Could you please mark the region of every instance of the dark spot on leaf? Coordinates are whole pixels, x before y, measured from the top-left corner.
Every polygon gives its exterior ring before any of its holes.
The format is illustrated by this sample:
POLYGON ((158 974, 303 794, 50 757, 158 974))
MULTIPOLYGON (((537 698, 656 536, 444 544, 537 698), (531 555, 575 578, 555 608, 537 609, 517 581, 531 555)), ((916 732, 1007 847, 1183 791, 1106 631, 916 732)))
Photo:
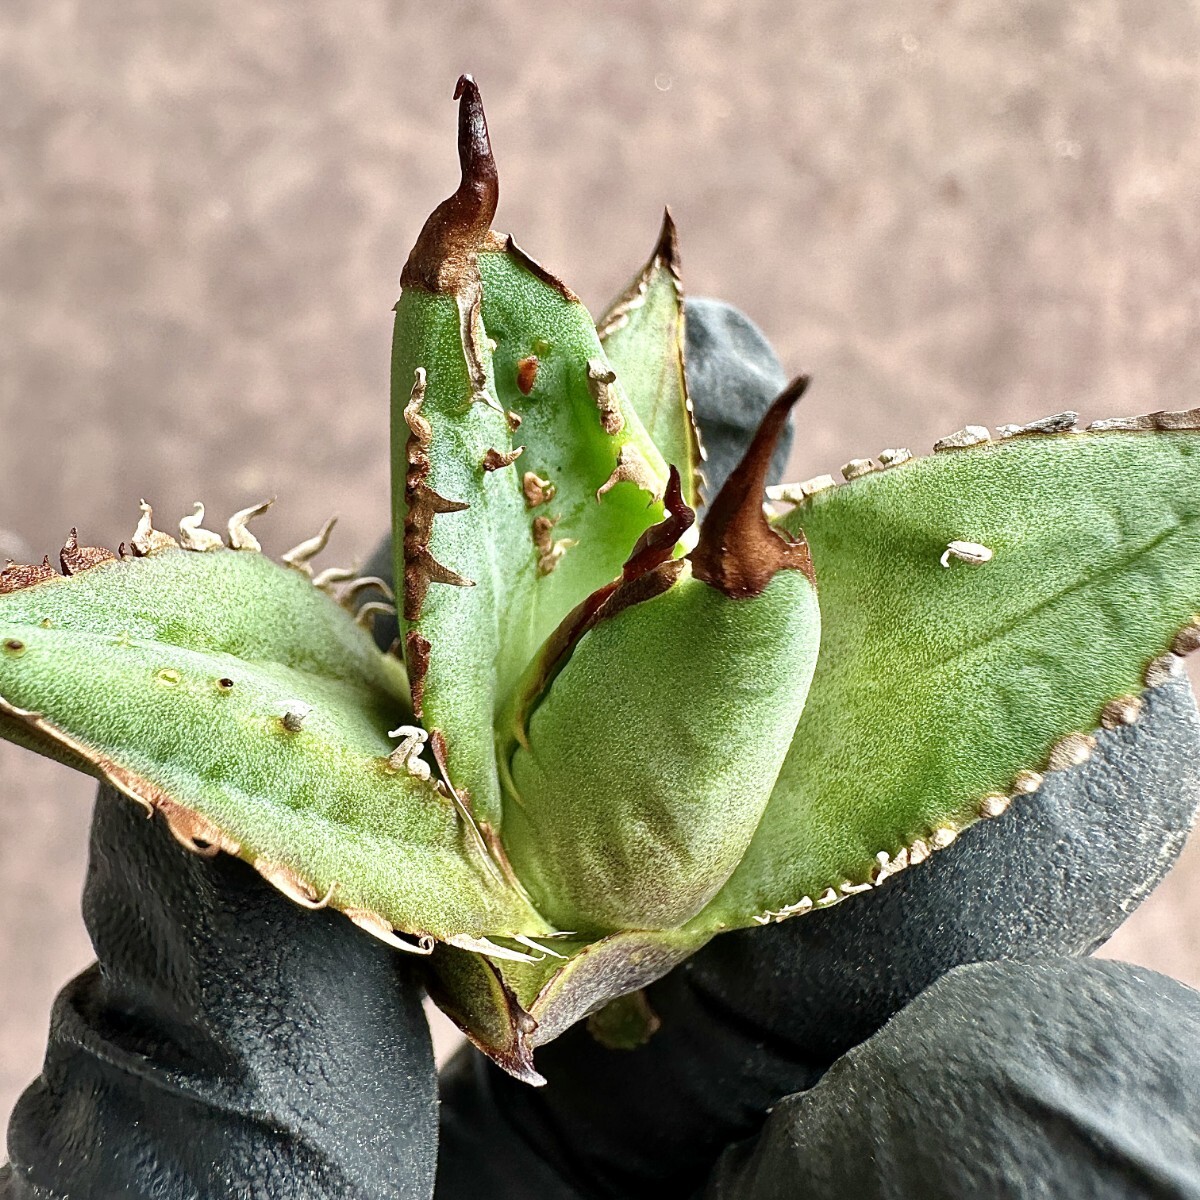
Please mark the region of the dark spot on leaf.
POLYGON ((405 660, 409 673, 411 694, 415 713, 419 718, 422 713, 425 677, 428 671, 431 651, 431 642, 414 629, 405 634, 405 660))
POLYGON ((530 395, 534 388, 539 365, 538 357, 532 355, 517 361, 517 386, 521 393, 526 396, 530 395))

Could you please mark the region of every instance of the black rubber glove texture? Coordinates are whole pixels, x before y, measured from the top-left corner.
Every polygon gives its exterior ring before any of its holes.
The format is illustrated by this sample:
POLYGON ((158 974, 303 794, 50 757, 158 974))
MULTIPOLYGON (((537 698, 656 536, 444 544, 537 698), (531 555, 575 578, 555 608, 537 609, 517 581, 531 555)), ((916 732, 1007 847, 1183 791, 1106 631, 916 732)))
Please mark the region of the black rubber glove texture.
POLYGON ((127 1196, 179 1200, 417 1200, 431 1194, 437 1135, 434 1070, 418 975, 411 960, 355 929, 338 913, 305 911, 266 884, 247 864, 229 857, 198 858, 124 796, 101 788, 94 816, 83 912, 99 961, 69 984, 56 1000, 43 1074, 21 1097, 9 1123, 10 1173, 0 1173, 0 1196, 8 1200, 96 1200, 127 1196))
POLYGON ((1200 1199, 1200 1072, 1196 1071, 1200 1031, 1200 994, 1169 978, 1124 963, 1050 958, 1027 964, 997 963, 959 967, 932 986, 872 1038, 840 1059, 813 1089, 778 1103, 756 1141, 726 1151, 703 1194, 703 1200, 1063 1200, 1130 1200, 1138 1197, 1180 1200, 1200 1199))

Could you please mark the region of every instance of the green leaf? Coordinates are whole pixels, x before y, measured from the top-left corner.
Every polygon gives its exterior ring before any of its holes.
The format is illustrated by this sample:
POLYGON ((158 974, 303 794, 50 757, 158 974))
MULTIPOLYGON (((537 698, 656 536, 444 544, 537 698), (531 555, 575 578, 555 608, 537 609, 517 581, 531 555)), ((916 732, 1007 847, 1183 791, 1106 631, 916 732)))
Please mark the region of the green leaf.
POLYGON ((598 322, 600 341, 640 419, 668 464, 676 466, 681 476, 685 501, 694 509, 700 504, 700 472, 703 455, 688 393, 685 366, 685 319, 676 228, 668 210, 664 217, 658 243, 644 268, 598 322))
POLYGON ((707 941, 709 935, 674 931, 625 931, 592 941, 568 938, 546 942, 547 954, 532 961, 495 960, 439 944, 431 960, 430 993, 441 1009, 459 1025, 475 1045, 515 1076, 536 1085, 545 1082, 533 1066, 533 1049, 557 1038, 578 1021, 603 1008, 615 998, 625 996, 665 975, 707 941))
POLYGON ((184 844, 204 843, 238 854, 294 899, 344 910, 385 938, 392 928, 435 938, 540 933, 548 929, 516 888, 504 882, 448 795, 391 757, 396 742, 387 731, 411 719, 402 670, 397 661, 379 653, 365 630, 301 571, 280 567, 257 552, 214 549, 204 554, 167 547, 142 558, 106 561, 72 576, 51 578, 0 595, 0 708, 6 727, 44 752, 83 767, 164 816, 184 844))
POLYGON ((487 230, 495 205, 495 169, 473 83, 463 85, 459 135, 464 182, 430 218, 404 271, 393 345, 393 508, 398 577, 404 577, 403 623, 405 650, 417 711, 439 745, 450 776, 486 831, 499 830, 502 818, 493 742, 493 718, 534 653, 574 606, 615 576, 637 537, 661 518, 667 469, 609 368, 588 312, 571 292, 505 239, 487 230))
POLYGON ((715 498, 691 556, 675 559, 674 548, 694 517, 682 501, 678 471, 673 468, 666 498, 669 518, 640 538, 616 585, 609 585, 574 611, 530 668, 512 714, 500 724, 498 745, 505 792, 504 844, 509 860, 541 911, 562 927, 595 935, 627 929, 666 931, 699 912, 734 870, 757 826, 792 738, 816 663, 820 622, 809 554, 804 542, 770 529, 762 511, 765 476, 775 443, 807 381, 801 378, 778 398, 740 464, 715 498))
POLYGON ((1105 721, 1133 719, 1148 667, 1200 610, 1200 436, 1195 412, 1129 420, 1135 431, 1031 433, 904 463, 805 498, 779 525, 807 534, 821 594, 823 638, 809 699, 764 818, 739 869, 693 927, 717 929, 828 904, 945 844, 982 815, 997 815, 1039 781, 1030 773, 1071 764, 1089 752, 1085 732, 1105 721), (978 565, 943 555, 952 540, 986 545, 993 557, 978 565))
POLYGON ((696 913, 717 891, 738 864, 759 822, 800 715, 817 654, 819 623, 815 589, 801 571, 780 572, 760 597, 734 600, 688 573, 662 593, 598 622, 583 636, 531 712, 508 767, 504 838, 509 860, 540 908, 563 928, 597 933, 621 929, 670 929, 696 913))

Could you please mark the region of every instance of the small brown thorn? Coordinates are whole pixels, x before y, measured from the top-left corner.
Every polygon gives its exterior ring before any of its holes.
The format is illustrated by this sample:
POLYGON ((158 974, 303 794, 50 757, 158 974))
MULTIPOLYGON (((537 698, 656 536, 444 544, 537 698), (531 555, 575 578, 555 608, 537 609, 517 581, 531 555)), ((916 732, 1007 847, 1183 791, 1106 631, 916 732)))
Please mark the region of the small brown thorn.
POLYGON ((1060 739, 1051 748, 1047 761, 1047 769, 1053 771, 1062 770, 1081 765, 1090 758, 1096 745, 1096 738, 1090 734, 1072 733, 1060 739))
POLYGON ((492 472, 511 465, 523 453, 524 447, 520 446, 506 453, 490 447, 485 453, 482 463, 484 471, 492 472))
POLYGON ((618 434, 624 429, 625 421, 612 387, 617 378, 616 374, 602 358, 592 358, 587 361, 587 384, 600 416, 600 422, 605 432, 610 435, 618 434))
POLYGON ((433 292, 456 292, 475 275, 475 258, 488 234, 497 207, 499 191, 498 177, 479 89, 470 74, 459 77, 453 97, 459 102, 458 133, 458 150, 461 169, 461 181, 455 193, 440 204, 426 221, 401 276, 402 287, 417 286, 433 292))
POLYGON ((475 587, 475 581, 469 579, 440 563, 426 552, 421 558, 421 562, 426 578, 431 582, 460 587, 475 587))
POLYGON ((630 441, 619 447, 616 463, 612 472, 606 481, 597 489, 596 498, 598 502, 619 483, 630 482, 647 493, 656 501, 663 497, 658 478, 637 446, 630 441))
POLYGON ((798 569, 815 582, 809 548, 803 536, 791 541, 770 526, 763 512, 763 500, 771 455, 793 407, 808 387, 809 378, 802 375, 789 384, 769 409, 744 456, 713 501, 690 557, 694 575, 733 599, 759 596, 779 570, 798 569))
POLYGON ((469 510, 470 504, 465 502, 443 497, 427 486, 424 489, 427 502, 431 511, 436 514, 461 512, 469 510))
POLYGON ((0 595, 11 593, 51 579, 62 578, 50 564, 48 556, 45 556, 41 564, 19 564, 9 561, 0 574, 0 595))
POLYGON ((60 562, 64 575, 75 575, 108 561, 115 561, 116 557, 112 552, 102 547, 79 546, 77 530, 73 527, 60 553, 60 562))

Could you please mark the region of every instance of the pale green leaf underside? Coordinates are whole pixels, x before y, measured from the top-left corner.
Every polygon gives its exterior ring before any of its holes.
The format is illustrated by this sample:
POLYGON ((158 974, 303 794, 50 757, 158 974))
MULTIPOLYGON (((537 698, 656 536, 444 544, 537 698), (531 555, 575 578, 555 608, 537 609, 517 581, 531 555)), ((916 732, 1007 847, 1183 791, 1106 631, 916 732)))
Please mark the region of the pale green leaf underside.
POLYGON ((16 709, 41 715, 52 737, 37 734, 41 749, 56 757, 55 729, 77 746, 94 771, 158 806, 177 805, 198 814, 238 846, 242 857, 285 867, 336 908, 368 909, 403 931, 433 935, 539 933, 547 928, 517 892, 500 882, 467 834, 452 803, 433 786, 389 765, 389 729, 409 718, 400 665, 382 655, 349 615, 302 576, 255 553, 220 550, 208 553, 167 550, 148 558, 110 563, 0 597, 0 695, 11 723, 16 709), (280 720, 287 711, 305 711, 300 731, 290 732, 280 720))
POLYGON ((393 428, 397 537, 405 514, 403 487, 409 428, 402 415, 418 367, 425 371, 426 389, 421 414, 430 426, 428 485, 440 496, 470 507, 433 517, 430 550, 435 561, 475 584, 470 588, 433 581, 403 626, 430 643, 422 694, 424 724, 445 734, 452 780, 468 793, 479 819, 498 830, 502 819, 493 745, 493 717, 537 649, 575 604, 615 577, 639 534, 661 518, 666 466, 617 385, 610 392, 622 428, 607 432, 588 380, 588 362, 607 365, 587 309, 536 274, 509 249, 479 254, 483 298, 475 343, 493 405, 472 396, 473 386, 456 297, 407 288, 398 305, 393 360, 393 428), (625 451, 646 464, 645 485, 619 481, 599 495, 625 451), (553 496, 531 505, 523 482, 528 471, 553 486, 553 496), (533 356, 538 362, 529 395, 518 386, 518 363, 533 356), (488 451, 504 456, 522 450, 512 465, 486 470, 488 451), (503 413, 515 413, 521 424, 511 431, 503 413))
POLYGON ((819 493, 780 521, 787 529, 803 528, 811 547, 821 601, 823 631, 820 657, 804 714, 763 820, 739 869, 695 925, 723 928, 869 878, 878 851, 894 854, 940 829, 956 831, 976 820, 981 797, 1010 791, 1017 771, 1043 768, 1052 745, 1067 734, 1096 728, 1106 700, 1142 691, 1145 667, 1200 610, 1200 435, 1192 432, 1099 432, 1031 436, 934 455, 819 493), (938 561, 951 539, 984 544, 995 556, 983 565, 938 561))
POLYGON ((695 509, 699 503, 699 445, 688 398, 684 360, 685 335, 683 293, 677 278, 666 262, 657 254, 647 265, 631 289, 599 323, 602 344, 636 412, 667 463, 678 467, 686 502, 695 509))
POLYGON ((502 693, 505 697, 544 641, 575 606, 600 587, 616 578, 639 535, 664 516, 660 499, 668 477, 666 465, 629 402, 619 379, 608 391, 623 426, 615 433, 606 431, 588 375, 588 362, 608 366, 591 318, 583 304, 537 276, 511 251, 481 253, 478 260, 483 284, 482 314, 486 336, 494 342, 493 367, 498 398, 503 407, 521 417, 511 444, 524 449, 512 467, 501 473, 519 491, 527 471, 549 481, 555 492, 547 502, 530 506, 523 493, 521 529, 528 547, 533 547, 533 523, 539 516, 554 520, 551 541, 571 541, 551 571, 539 572, 536 553, 526 552, 522 573, 506 600, 507 636, 500 659, 502 693), (635 454, 647 468, 643 487, 634 482, 618 482, 599 495, 612 476, 621 451, 635 454), (525 396, 517 385, 518 363, 531 355, 539 361, 531 392, 525 396))

